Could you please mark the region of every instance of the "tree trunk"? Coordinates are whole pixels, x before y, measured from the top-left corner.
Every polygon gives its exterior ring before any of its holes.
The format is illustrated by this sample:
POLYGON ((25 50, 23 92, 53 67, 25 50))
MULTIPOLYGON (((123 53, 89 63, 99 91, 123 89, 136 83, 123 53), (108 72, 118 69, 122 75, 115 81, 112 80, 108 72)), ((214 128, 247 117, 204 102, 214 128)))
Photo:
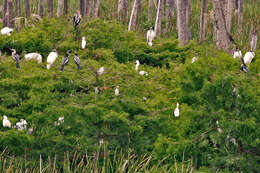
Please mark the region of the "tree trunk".
POLYGON ((8 18, 7 7, 7 0, 4 0, 4 6, 3 13, 4 11, 3 18, 3 27, 6 27, 7 25, 8 18))
POLYGON ((242 33, 243 29, 242 30, 243 18, 243 10, 244 0, 239 0, 238 7, 238 32, 241 33, 242 33))
POLYGON ((57 17, 60 17, 62 14, 63 0, 58 0, 57 11, 57 17))
POLYGON ((8 27, 13 28, 14 27, 13 14, 13 4, 12 0, 8 0, 7 3, 7 11, 8 15, 7 24, 8 27))
POLYGON ((21 11, 20 0, 16 0, 15 2, 16 2, 15 6, 16 4, 16 16, 19 17, 21 16, 21 11))
POLYGON ((68 14, 68 0, 64 0, 64 5, 63 14, 66 15, 68 14))
POLYGON ((80 0, 80 9, 79 7, 80 11, 80 13, 83 17, 85 14, 85 0, 80 0))
POLYGON ((44 0, 39 0, 38 9, 38 14, 42 19, 44 15, 44 0))
POLYGON ((187 1, 186 10, 186 28, 187 26, 186 31, 186 40, 191 40, 191 32, 189 27, 189 23, 191 14, 191 0, 185 0, 187 1))
POLYGON ((167 19, 166 24, 166 30, 169 31, 170 26, 171 22, 173 24, 174 22, 170 19, 173 19, 174 15, 174 9, 176 9, 176 4, 175 0, 167 0, 167 4, 168 8, 166 8, 166 13, 167 17, 166 21, 167 19))
POLYGON ((24 2, 25 14, 27 18, 30 17, 30 7, 29 0, 24 0, 24 2))
POLYGON ((189 42, 186 40, 187 36, 187 25, 186 21, 188 20, 186 20, 187 14, 186 16, 187 11, 186 13, 186 8, 188 1, 186 0, 177 0, 177 20, 178 32, 178 36, 179 42, 181 46, 184 46, 189 42))
POLYGON ((230 52, 229 47, 230 49, 230 44, 231 44, 229 36, 227 31, 226 26, 225 18, 222 6, 221 7, 221 2, 218 0, 212 0, 213 4, 214 14, 215 12, 216 23, 218 31, 217 38, 217 46, 219 49, 223 49, 227 51, 228 52, 230 52))
POLYGON ((140 24, 142 19, 142 0, 138 0, 137 2, 137 6, 136 19, 136 24, 138 21, 138 24, 140 24))
POLYGON ((128 31, 133 30, 135 29, 136 25, 136 20, 137 6, 137 1, 139 0, 134 0, 133 3, 131 14, 128 28, 128 31))
POLYGON ((91 15, 91 1, 90 0, 86 0, 85 5, 85 14, 87 17, 87 19, 90 19, 91 15))
POLYGON ((205 27, 206 23, 205 21, 207 9, 207 0, 202 0, 201 9, 200 24, 200 44, 205 38, 205 27))
POLYGON ((255 51, 256 51, 257 45, 258 35, 256 34, 258 34, 256 29, 255 29, 253 25, 251 25, 250 32, 250 37, 249 35, 250 41, 250 50, 255 51))
POLYGON ((234 0, 228 0, 227 7, 226 22, 227 32, 229 33, 231 32, 232 20, 233 10, 234 4, 234 0))
POLYGON ((49 0, 47 1, 48 7, 48 11, 47 9, 48 15, 48 17, 51 18, 53 17, 53 0, 49 0))
POLYGON ((128 14, 128 8, 129 0, 119 0, 118 3, 118 8, 117 12, 119 20, 123 20, 121 21, 127 22, 128 14))
POLYGON ((150 21, 151 23, 152 19, 153 5, 153 0, 149 0, 148 14, 148 21, 150 21))
POLYGON ((156 36, 160 37, 161 31, 161 25, 162 11, 162 0, 158 0, 157 7, 156 17, 155 26, 155 32, 156 36))
POLYGON ((98 17, 99 4, 99 0, 94 0, 94 10, 93 17, 96 18, 98 17))

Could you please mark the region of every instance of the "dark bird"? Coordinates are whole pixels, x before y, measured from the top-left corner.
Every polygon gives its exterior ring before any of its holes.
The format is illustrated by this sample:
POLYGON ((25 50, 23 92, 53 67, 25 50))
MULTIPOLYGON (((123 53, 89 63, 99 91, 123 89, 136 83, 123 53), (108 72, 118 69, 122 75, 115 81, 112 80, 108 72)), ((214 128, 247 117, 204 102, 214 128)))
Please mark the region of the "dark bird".
POLYGON ((61 73, 64 69, 64 66, 68 64, 69 58, 69 56, 71 52, 71 50, 68 50, 66 53, 66 54, 63 59, 62 61, 62 65, 60 71, 61 73))
POLYGON ((242 63, 240 69, 240 70, 245 72, 246 73, 249 71, 248 68, 245 63, 243 58, 240 58, 240 59, 242 63))
POLYGON ((79 24, 81 20, 81 16, 79 11, 78 9, 76 13, 74 13, 73 20, 73 25, 75 29, 76 29, 76 28, 79 24))
POLYGON ((11 49, 12 51, 12 55, 13 59, 16 63, 16 68, 18 68, 19 70, 20 66, 20 62, 19 64, 20 58, 21 57, 17 54, 15 49, 11 49))
POLYGON ((82 68, 80 66, 80 60, 78 55, 75 51, 74 56, 74 61, 78 68, 78 69, 82 68))

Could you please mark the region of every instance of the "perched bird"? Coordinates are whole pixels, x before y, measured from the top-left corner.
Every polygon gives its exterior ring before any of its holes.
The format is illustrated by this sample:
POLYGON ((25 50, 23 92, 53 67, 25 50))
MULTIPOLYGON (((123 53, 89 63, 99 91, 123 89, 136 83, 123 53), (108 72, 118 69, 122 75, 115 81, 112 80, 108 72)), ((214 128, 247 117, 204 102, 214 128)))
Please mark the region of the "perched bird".
POLYGON ((60 71, 61 73, 64 69, 64 66, 68 64, 69 58, 69 56, 71 52, 71 50, 68 50, 66 53, 66 54, 63 59, 62 61, 62 65, 60 71))
POLYGON ((236 50, 233 55, 233 58, 236 59, 237 58, 241 59, 242 58, 242 54, 241 50, 238 49, 240 48, 236 48, 236 50))
POLYGON ((193 63, 197 61, 198 59, 198 54, 196 52, 195 55, 192 59, 191 63, 193 63))
POLYGON ((103 67, 99 68, 99 70, 97 72, 98 75, 102 75, 104 72, 104 67, 103 67))
POLYGON ((140 71, 139 74, 139 75, 143 76, 144 75, 148 76, 148 72, 144 71, 140 71))
POLYGON ((58 126, 64 123, 64 116, 60 117, 59 116, 57 123, 55 120, 54 125, 57 126, 58 126))
POLYGON ((3 127, 7 127, 11 128, 11 123, 8 119, 6 115, 4 115, 3 118, 3 127))
POLYGON ((6 35, 11 36, 11 34, 13 31, 13 29, 8 27, 5 27, 1 29, 1 33, 2 35, 6 35))
POLYGON ((58 57, 58 53, 57 53, 56 49, 52 49, 54 50, 48 55, 47 60, 47 69, 50 69, 52 64, 55 62, 57 57, 58 57))
POLYGON ((245 64, 250 64, 254 57, 255 57, 255 53, 251 50, 250 51, 246 53, 243 59, 245 64))
POLYGON ((81 45, 82 49, 85 49, 86 45, 86 42, 85 37, 82 37, 82 41, 81 45))
POLYGON ((78 69, 82 68, 80 66, 80 60, 78 55, 75 51, 74 56, 74 61, 78 68, 78 69))
POLYGON ((179 109, 179 103, 177 103, 177 106, 174 111, 174 115, 175 117, 179 117, 180 114, 179 109))
POLYGON ((29 53, 25 55, 25 60, 28 61, 33 59, 37 60, 38 64, 42 63, 42 56, 40 54, 36 53, 29 53))
POLYGON ((246 73, 249 71, 247 66, 244 62, 243 58, 240 59, 242 64, 241 65, 240 70, 245 72, 246 73))
POLYGON ((218 119, 216 122, 218 132, 220 133, 224 132, 223 131, 219 124, 218 119))
POLYGON ((136 60, 135 65, 136 63, 135 68, 135 70, 138 71, 140 64, 139 60, 136 60))
POLYGON ((81 20, 81 17, 80 12, 78 9, 75 14, 74 12, 73 21, 73 25, 75 29, 76 29, 76 28, 79 24, 81 20))
POLYGON ((150 47, 152 46, 152 43, 155 37, 155 33, 152 27, 149 28, 151 29, 147 31, 147 42, 150 47))
POLYGON ((16 68, 18 68, 19 70, 20 66, 20 56, 17 54, 15 49, 11 49, 12 51, 12 55, 13 59, 16 63, 16 68))
POLYGON ((22 119, 18 122, 17 122, 15 126, 13 127, 16 128, 20 131, 21 130, 27 129, 27 124, 26 120, 22 119))
POLYGON ((115 90, 115 96, 119 96, 119 86, 117 86, 115 90))

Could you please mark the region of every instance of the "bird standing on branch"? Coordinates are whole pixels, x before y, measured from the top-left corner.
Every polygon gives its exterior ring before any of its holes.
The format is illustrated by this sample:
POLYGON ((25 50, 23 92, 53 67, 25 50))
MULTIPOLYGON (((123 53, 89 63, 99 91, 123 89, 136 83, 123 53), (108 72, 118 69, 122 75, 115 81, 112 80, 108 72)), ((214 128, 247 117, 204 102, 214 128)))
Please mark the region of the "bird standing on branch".
POLYGON ((74 12, 73 21, 73 25, 75 29, 76 29, 79 24, 81 20, 81 17, 80 12, 78 9, 75 14, 74 12))
POLYGON ((68 64, 69 58, 69 56, 71 52, 71 50, 68 50, 66 53, 66 54, 63 59, 62 61, 62 65, 60 71, 61 73, 64 69, 64 66, 68 64))
POLYGON ((12 55, 13 59, 16 63, 16 68, 20 69, 20 56, 17 54, 15 49, 11 49, 12 51, 12 55))

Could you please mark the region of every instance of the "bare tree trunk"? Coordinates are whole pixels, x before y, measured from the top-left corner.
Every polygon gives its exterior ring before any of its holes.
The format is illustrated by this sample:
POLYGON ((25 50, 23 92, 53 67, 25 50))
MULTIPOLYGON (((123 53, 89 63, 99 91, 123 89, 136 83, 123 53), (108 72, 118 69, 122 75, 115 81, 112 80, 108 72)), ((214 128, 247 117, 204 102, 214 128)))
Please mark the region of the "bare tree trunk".
POLYGON ((21 16, 21 11, 20 0, 16 0, 15 2, 16 2, 15 6, 16 4, 16 15, 17 17, 21 16))
POLYGON ((85 0, 80 0, 80 9, 79 7, 80 11, 80 13, 83 17, 85 14, 85 0))
POLYGON ((99 4, 99 0, 94 0, 94 10, 93 17, 96 18, 98 17, 99 4))
POLYGON ((250 41, 250 50, 255 51, 256 51, 257 46, 258 34, 257 30, 255 29, 253 25, 251 25, 250 32, 250 37, 249 35, 250 41))
POLYGON ((136 19, 136 23, 140 24, 142 19, 141 15, 142 17, 141 13, 142 15, 142 0, 138 0, 137 2, 137 6, 136 19))
POLYGON ((187 29, 186 16, 187 18, 186 12, 187 0, 177 0, 177 20, 178 32, 178 36, 179 42, 181 46, 185 46, 188 43, 186 39, 187 33, 187 29))
POLYGON ((230 40, 226 27, 225 17, 224 14, 223 9, 219 0, 212 0, 213 4, 214 13, 215 13, 216 22, 218 30, 217 39, 217 46, 219 49, 223 49, 227 51, 227 52, 231 52, 230 51, 229 49, 231 44, 230 40))
POLYGON ((234 0, 228 0, 227 7, 226 22, 227 32, 229 33, 231 32, 232 20, 233 10, 234 4, 234 0))
POLYGON ((13 28, 14 27, 13 14, 13 4, 12 0, 8 0, 7 3, 7 11, 8 15, 7 24, 8 27, 13 28))
POLYGON ((174 22, 170 19, 173 19, 174 15, 174 9, 176 9, 176 0, 167 0, 168 9, 167 7, 166 12, 167 17, 166 21, 167 19, 166 24, 166 30, 169 31, 169 27, 171 23, 172 23, 174 22))
POLYGON ((186 31, 187 31, 186 34, 186 40, 191 40, 191 32, 189 27, 189 23, 191 14, 191 0, 185 0, 187 1, 186 12, 186 28, 187 26, 186 31))
POLYGON ((60 17, 62 14, 63 0, 58 0, 57 11, 57 17, 60 17))
POLYGON ((244 0, 239 0, 238 7, 238 32, 241 33, 242 33, 243 29, 242 30, 243 18, 243 12, 244 0))
POLYGON ((207 0, 202 0, 201 9, 200 24, 200 43, 204 40, 205 36, 205 22, 206 24, 205 20, 207 9, 207 0))
POLYGON ((44 0, 39 0, 38 9, 38 14, 42 19, 44 15, 44 0))
POLYGON ((49 0, 47 1, 48 7, 48 11, 47 9, 48 15, 48 17, 52 18, 53 16, 53 0, 49 0))
POLYGON ((124 20, 122 21, 127 22, 128 14, 128 8, 129 0, 119 0, 118 3, 118 8, 117 12, 119 20, 124 20))
POLYGON ((161 31, 161 25, 162 11, 162 0, 158 0, 157 7, 156 17, 155 26, 155 32, 156 36, 160 37, 161 31))
POLYGON ((149 0, 148 14, 148 21, 152 21, 152 17, 153 7, 153 0, 149 0))
POLYGON ((4 0, 4 6, 3 13, 4 11, 3 18, 3 27, 6 27, 7 25, 8 18, 7 7, 7 0, 4 0))
POLYGON ((64 0, 64 5, 63 14, 66 15, 68 14, 68 0, 64 0))
POLYGON ((139 0, 134 0, 133 3, 131 14, 129 23, 128 27, 128 31, 133 30, 135 29, 136 25, 136 20, 137 6, 137 1, 139 0))
POLYGON ((29 0, 24 0, 24 4, 25 12, 27 18, 30 17, 30 5, 29 0))
POLYGON ((87 17, 87 19, 90 19, 91 15, 91 4, 90 0, 86 0, 85 5, 85 14, 87 17))

